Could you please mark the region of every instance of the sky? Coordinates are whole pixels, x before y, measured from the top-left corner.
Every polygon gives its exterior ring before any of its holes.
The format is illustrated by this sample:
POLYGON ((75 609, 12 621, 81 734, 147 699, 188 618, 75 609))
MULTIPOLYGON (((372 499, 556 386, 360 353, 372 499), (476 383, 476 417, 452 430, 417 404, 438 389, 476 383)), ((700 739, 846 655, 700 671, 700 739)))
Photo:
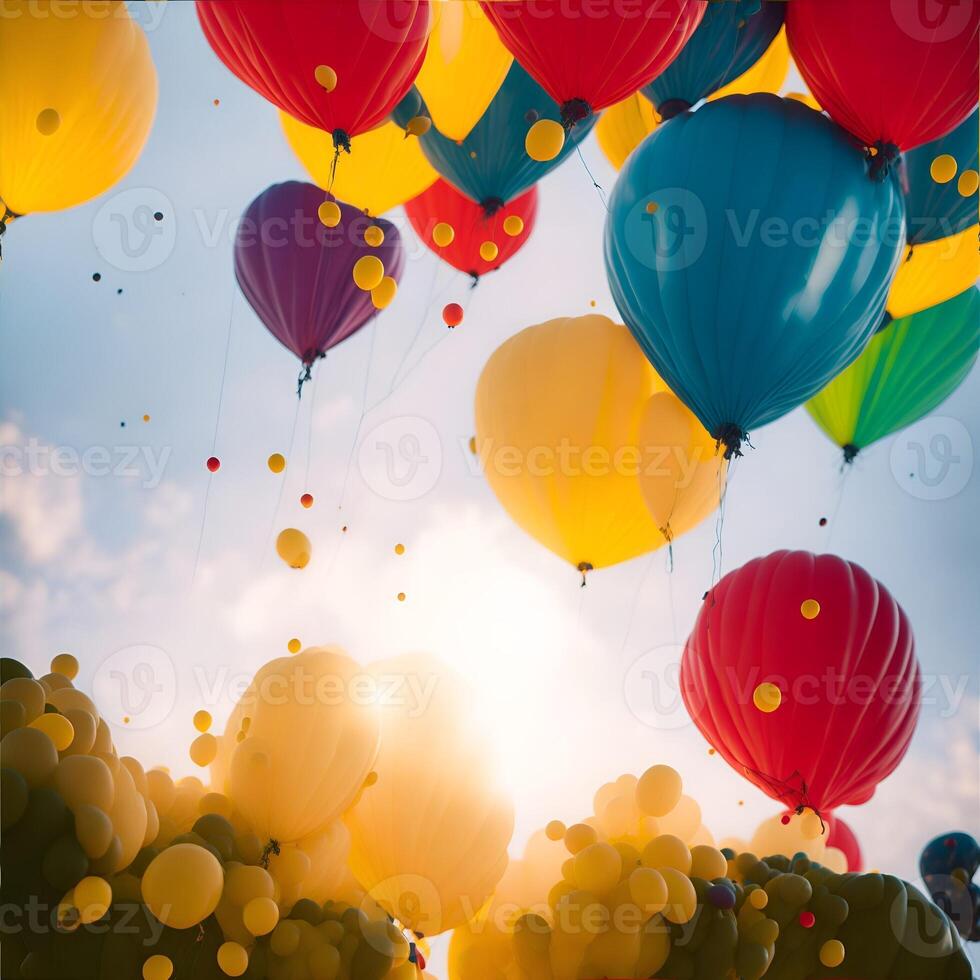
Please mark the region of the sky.
MULTIPOLYGON (((778 807, 713 756, 671 692, 672 667, 711 581, 753 557, 786 547, 835 552, 862 565, 886 585, 909 614, 927 687, 921 722, 908 756, 867 806, 846 811, 870 864, 914 880, 921 845, 949 829, 979 831, 977 610, 980 482, 973 463, 980 426, 980 377, 976 372, 928 419, 864 452, 844 475, 837 451, 801 409, 752 434, 753 447, 733 469, 723 523, 712 518, 674 544, 672 567, 663 551, 596 573, 582 590, 576 573, 513 525, 493 496, 469 450, 476 379, 493 349, 523 327, 559 316, 601 312, 616 318, 601 260, 604 207, 581 161, 574 155, 541 183, 538 225, 522 253, 475 288, 420 246, 399 209, 387 216, 401 227, 409 256, 398 298, 382 316, 319 363, 300 403, 295 396, 296 362, 262 327, 233 282, 231 237, 242 209, 270 183, 306 177, 282 136, 275 109, 225 71, 206 45, 190 4, 131 5, 147 32, 161 84, 157 118, 145 150, 130 174, 107 194, 79 208, 18 221, 5 236, 0 281, 0 647, 41 674, 58 651, 71 650, 83 665, 76 685, 95 694, 122 753, 190 775, 191 716, 205 706, 222 725, 239 684, 296 636, 306 645, 338 643, 363 664, 417 649, 434 653, 469 679, 517 814, 513 853, 546 820, 582 817, 601 782, 663 762, 678 767, 716 837, 745 836, 778 807), (274 533, 292 524, 313 540, 314 558, 299 574, 274 557, 274 533), (462 327, 446 331, 439 310, 452 300, 466 307, 462 327), (284 476, 271 475, 264 462, 273 451, 289 456, 284 476), (650 672, 667 683, 667 698, 654 705, 650 672), (165 216, 148 234, 141 218, 158 209, 165 216), (948 437, 952 455, 938 457, 936 435, 948 437), (203 463, 213 453, 223 464, 212 478, 203 463), (147 245, 135 259, 121 235, 147 245), (305 490, 317 499, 309 511, 297 502, 305 490)), ((584 162, 607 193, 616 175, 591 136, 583 145, 584 162)))

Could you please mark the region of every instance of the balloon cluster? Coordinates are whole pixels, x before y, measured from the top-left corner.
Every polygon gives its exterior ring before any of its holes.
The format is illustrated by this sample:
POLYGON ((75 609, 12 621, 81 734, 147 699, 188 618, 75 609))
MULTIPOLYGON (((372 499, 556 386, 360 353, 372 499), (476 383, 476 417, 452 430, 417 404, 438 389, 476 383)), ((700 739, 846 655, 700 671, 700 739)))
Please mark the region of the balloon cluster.
POLYGON ((962 832, 954 832, 936 837, 923 849, 919 862, 920 873, 933 900, 952 920, 959 934, 965 941, 980 942, 980 887, 973 880, 980 868, 980 847, 974 837, 962 832))
MULTIPOLYGON (((696 802, 684 794, 680 775, 668 766, 654 766, 638 778, 627 774, 599 788, 590 817, 569 827, 555 820, 530 840, 522 859, 512 861, 490 904, 453 936, 450 952, 451 980, 487 980, 502 976, 540 980, 581 980, 604 977, 655 977, 712 980, 726 976, 795 980, 837 976, 916 977, 922 980, 969 979, 969 965, 953 929, 944 915, 912 886, 890 875, 836 873, 801 850, 759 859, 754 852, 715 847, 696 802)), ((806 836, 776 818, 783 835, 759 832, 754 843, 794 846, 806 836)))

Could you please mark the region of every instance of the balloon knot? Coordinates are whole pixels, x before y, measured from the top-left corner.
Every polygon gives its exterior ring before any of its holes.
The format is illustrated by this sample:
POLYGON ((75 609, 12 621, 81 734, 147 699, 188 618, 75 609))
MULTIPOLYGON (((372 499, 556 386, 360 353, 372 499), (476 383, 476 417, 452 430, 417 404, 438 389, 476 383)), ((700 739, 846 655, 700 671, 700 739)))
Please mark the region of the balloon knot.
POLYGON ((657 109, 662 121, 666 121, 688 110, 693 106, 686 100, 678 98, 672 98, 664 101, 657 109))
POLYGON ((315 361, 326 357, 326 352, 312 352, 306 354, 303 358, 303 368, 299 374, 297 386, 297 397, 301 399, 302 389, 304 384, 312 379, 312 367, 315 361))
POLYGON ((593 564, 586 562, 582 562, 578 564, 577 569, 582 575, 581 587, 585 587, 587 583, 587 579, 586 577, 588 572, 594 570, 593 564))
POLYGON ((748 443, 749 439, 748 433, 739 426, 733 423, 723 423, 713 435, 716 440, 716 448, 724 446, 724 458, 729 461, 734 457, 738 458, 743 455, 741 449, 743 442, 748 443))
POLYGON ((589 103, 582 99, 577 98, 573 98, 562 104, 560 108, 561 121, 566 131, 570 131, 575 125, 591 116, 593 111, 589 103))
POLYGON ((469 287, 471 290, 476 288, 480 281, 480 276, 476 271, 471 271, 467 274, 469 274, 472 280, 469 287))
POLYGON ((505 203, 500 197, 490 197, 479 203, 482 209, 485 217, 491 217, 504 207, 505 203))
POLYGON ((267 871, 271 855, 279 856, 281 854, 279 841, 275 839, 270 839, 264 847, 260 861, 261 866, 267 871))
POLYGON ((351 139, 347 132, 341 129, 335 129, 332 134, 333 144, 335 149, 338 153, 341 151, 351 154, 351 139))
POLYGON ((872 180, 879 182, 883 181, 887 176, 896 162, 901 159, 900 149, 895 144, 878 140, 873 147, 874 153, 870 154, 870 163, 869 174, 872 180))
POLYGON ((851 465, 860 452, 860 448, 852 443, 848 443, 842 447, 843 451, 844 459, 845 464, 851 465))

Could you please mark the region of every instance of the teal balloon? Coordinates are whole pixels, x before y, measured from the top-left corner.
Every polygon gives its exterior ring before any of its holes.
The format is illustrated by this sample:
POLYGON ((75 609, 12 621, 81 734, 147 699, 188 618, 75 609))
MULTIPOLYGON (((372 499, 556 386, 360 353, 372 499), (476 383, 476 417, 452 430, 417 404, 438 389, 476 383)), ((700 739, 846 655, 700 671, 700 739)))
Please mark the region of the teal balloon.
MULTIPOLYGON (((436 171, 459 190, 492 213, 528 189, 565 159, 589 133, 598 116, 594 114, 575 125, 567 135, 563 148, 555 159, 545 162, 534 162, 525 151, 525 139, 528 129, 539 119, 562 120, 559 106, 515 60, 492 102, 466 138, 460 143, 446 137, 434 125, 419 138, 422 150, 436 171)), ((413 89, 396 108, 392 117, 403 127, 413 116, 428 113, 418 91, 413 89)))
POLYGON ((662 118, 667 119, 693 106, 736 79, 753 66, 766 51, 782 27, 786 5, 784 0, 726 0, 708 4, 701 22, 673 62, 641 91, 653 104, 662 118))
POLYGON ((860 356, 807 404, 807 410, 824 432, 844 450, 845 460, 851 462, 860 450, 928 415, 956 390, 970 373, 980 353, 980 293, 974 286, 960 295, 917 314, 895 320, 874 336, 860 356))
POLYGON ((16 678, 33 678, 32 672, 22 663, 12 658, 4 657, 0 659, 0 683, 4 683, 8 680, 16 678))
POLYGON ((904 157, 908 222, 908 239, 910 244, 920 244, 948 237, 961 232, 978 221, 978 194, 975 184, 968 195, 961 193, 963 174, 971 170, 975 175, 980 165, 978 149, 980 114, 975 110, 966 120, 945 136, 907 152, 904 157), (931 174, 932 162, 941 155, 953 156, 957 165, 956 175, 946 183, 936 183, 931 174))
POLYGON ((905 237, 904 203, 894 176, 872 180, 864 153, 840 127, 804 104, 764 93, 711 101, 658 127, 629 157, 614 188, 605 230, 605 263, 611 292, 622 317, 659 374, 731 456, 737 455, 750 432, 803 404, 860 354, 882 318, 888 289, 898 264, 905 237))

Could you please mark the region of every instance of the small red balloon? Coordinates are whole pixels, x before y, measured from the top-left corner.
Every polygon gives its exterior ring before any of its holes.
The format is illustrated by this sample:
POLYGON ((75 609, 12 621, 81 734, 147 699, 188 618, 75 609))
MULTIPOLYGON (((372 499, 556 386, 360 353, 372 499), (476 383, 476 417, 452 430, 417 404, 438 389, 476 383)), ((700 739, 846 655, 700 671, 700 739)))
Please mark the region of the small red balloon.
POLYGON ((791 818, 788 814, 784 814, 781 818, 781 824, 785 826, 790 823, 791 818))
POLYGON ((303 493, 300 499, 300 502, 303 507, 308 509, 313 506, 314 500, 313 495, 309 493, 303 493))
POLYGON ((445 306, 443 310, 443 317, 444 321, 449 328, 455 328, 463 321, 464 313, 463 309, 459 303, 450 303, 445 306))
POLYGON ((214 473, 218 471, 221 465, 220 461, 216 456, 212 456, 207 459, 206 464, 208 470, 212 473, 214 473))
POLYGON ((800 925, 804 928, 809 929, 813 927, 816 921, 815 916, 812 912, 805 911, 800 913, 799 919, 800 925))

